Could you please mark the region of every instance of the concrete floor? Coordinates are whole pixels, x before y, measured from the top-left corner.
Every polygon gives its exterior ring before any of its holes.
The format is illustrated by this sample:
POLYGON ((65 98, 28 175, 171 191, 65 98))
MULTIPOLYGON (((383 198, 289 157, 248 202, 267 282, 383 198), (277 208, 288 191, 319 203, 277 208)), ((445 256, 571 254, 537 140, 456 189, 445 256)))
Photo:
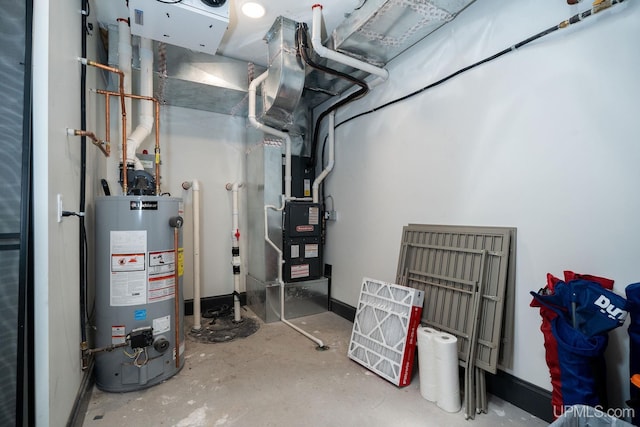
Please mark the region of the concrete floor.
MULTIPOLYGON (((184 369, 168 380, 148 389, 126 393, 106 393, 94 388, 85 418, 84 427, 138 426, 164 426, 189 427, 214 426, 255 427, 293 427, 366 426, 370 427, 455 426, 547 426, 545 422, 497 398, 490 396, 488 414, 477 414, 474 420, 464 420, 464 410, 454 414, 446 413, 420 395, 418 372, 415 368, 412 384, 400 389, 346 357, 353 324, 331 312, 291 320, 294 324, 314 334, 331 348, 326 351, 317 351, 314 343, 283 323, 260 323, 260 329, 249 337, 224 343, 206 344, 187 340, 184 369)), ((243 316, 256 317, 248 310, 243 316)), ((185 322, 189 326, 192 320, 186 317, 185 322)))

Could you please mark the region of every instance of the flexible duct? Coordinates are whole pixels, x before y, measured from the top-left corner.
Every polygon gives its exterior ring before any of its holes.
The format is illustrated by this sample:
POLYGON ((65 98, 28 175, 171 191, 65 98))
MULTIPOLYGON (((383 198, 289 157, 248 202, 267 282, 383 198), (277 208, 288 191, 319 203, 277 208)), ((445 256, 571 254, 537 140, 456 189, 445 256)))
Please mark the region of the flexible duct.
POLYGON ((201 286, 200 248, 200 221, 199 217, 200 205, 200 187, 198 179, 190 182, 182 182, 183 189, 187 190, 191 188, 193 200, 192 204, 193 228, 193 273, 194 277, 193 292, 193 325, 192 329, 197 330, 201 330, 201 294, 200 290, 201 286))
POLYGON ((234 321, 237 323, 241 321, 240 309, 241 309, 239 296, 240 294, 240 277, 241 261, 239 243, 240 234, 239 227, 239 214, 238 191, 241 184, 235 183, 231 184, 231 183, 226 184, 226 188, 228 191, 232 191, 232 265, 234 281, 234 290, 233 294, 234 298, 234 321))
MULTIPOLYGON (((136 171, 145 169, 135 153, 141 144, 151 133, 154 124, 153 105, 149 102, 140 102, 140 111, 138 124, 135 130, 129 134, 127 141, 127 163, 134 163, 136 171)), ((141 37, 139 49, 140 63, 140 95, 146 97, 153 97, 153 61, 152 40, 141 37)), ((130 44, 128 49, 131 50, 130 44)), ((129 67, 131 66, 129 60, 129 67)))

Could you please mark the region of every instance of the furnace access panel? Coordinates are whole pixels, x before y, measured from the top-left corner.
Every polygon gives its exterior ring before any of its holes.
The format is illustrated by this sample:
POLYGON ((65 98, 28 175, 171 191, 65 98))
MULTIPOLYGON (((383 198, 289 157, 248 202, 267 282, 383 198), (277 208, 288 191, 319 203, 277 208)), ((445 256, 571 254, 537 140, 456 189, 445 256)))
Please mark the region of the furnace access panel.
POLYGON ((283 217, 284 267, 284 282, 292 282, 306 280, 313 280, 322 277, 322 266, 321 235, 322 231, 321 212, 320 204, 308 202, 288 202, 285 207, 283 217))

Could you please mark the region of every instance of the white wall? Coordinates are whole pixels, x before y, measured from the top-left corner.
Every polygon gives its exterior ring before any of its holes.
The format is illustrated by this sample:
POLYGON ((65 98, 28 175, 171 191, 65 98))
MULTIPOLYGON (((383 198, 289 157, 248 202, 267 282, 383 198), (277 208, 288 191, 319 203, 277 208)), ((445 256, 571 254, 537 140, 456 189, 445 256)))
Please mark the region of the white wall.
MULTIPOLYGON (((82 377, 80 365, 80 330, 78 252, 78 221, 76 217, 65 218, 61 223, 57 223, 56 202, 57 194, 62 194, 64 210, 77 211, 79 207, 80 157, 80 138, 66 135, 66 128, 80 128, 80 65, 76 58, 81 55, 80 2, 57 2, 50 5, 48 0, 35 0, 34 5, 34 41, 33 64, 34 99, 34 158, 33 181, 34 186, 35 316, 36 418, 37 425, 48 426, 65 425, 71 412, 82 377)), ((88 144, 88 189, 95 180, 94 169, 97 149, 88 144)), ((94 112, 88 109, 88 129, 95 130, 96 124, 94 112)), ((88 87, 95 87, 95 72, 88 69, 88 87)), ((88 40, 90 52, 95 52, 96 34, 88 40)), ((97 28, 94 18, 88 20, 97 28)))
MULTIPOLYGON (((635 41, 640 39, 640 4, 627 2, 457 77, 443 85, 385 109, 347 123, 337 129, 336 168, 326 181, 326 194, 333 196, 339 220, 328 225, 326 262, 333 265, 332 298, 356 306, 362 276, 395 281, 402 226, 411 223, 446 224, 518 227, 514 376, 550 390, 549 375, 545 362, 539 314, 529 306, 530 292, 544 286, 546 272, 561 276, 564 269, 614 278, 616 291, 623 294, 625 285, 639 280, 636 257, 640 246, 640 228, 637 223, 640 195, 634 188, 640 178, 637 116, 640 109, 640 52, 635 41)), ((554 25, 590 5, 566 6, 566 2, 553 0, 477 1, 456 19, 387 65, 392 78, 361 101, 340 111, 335 123, 414 91, 554 25)), ((610 376, 610 399, 619 406, 628 394, 626 327, 613 332, 607 356, 610 376)))

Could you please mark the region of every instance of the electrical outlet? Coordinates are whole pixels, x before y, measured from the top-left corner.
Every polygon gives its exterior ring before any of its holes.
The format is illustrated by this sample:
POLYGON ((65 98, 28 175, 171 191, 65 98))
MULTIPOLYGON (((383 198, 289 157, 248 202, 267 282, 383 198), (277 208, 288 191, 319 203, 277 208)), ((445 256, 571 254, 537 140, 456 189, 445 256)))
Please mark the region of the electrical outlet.
POLYGON ((57 194, 57 221, 58 223, 62 222, 63 202, 63 198, 62 194, 57 194))
POLYGON ((326 211, 325 214, 325 219, 329 221, 336 221, 337 219, 337 211, 333 210, 331 211, 326 211))

